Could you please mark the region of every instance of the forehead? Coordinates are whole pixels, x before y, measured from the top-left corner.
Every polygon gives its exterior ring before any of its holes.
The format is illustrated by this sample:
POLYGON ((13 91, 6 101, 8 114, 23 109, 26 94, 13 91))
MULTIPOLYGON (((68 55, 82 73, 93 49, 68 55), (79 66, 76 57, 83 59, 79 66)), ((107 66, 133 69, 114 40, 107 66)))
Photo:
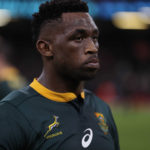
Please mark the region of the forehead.
POLYGON ((41 29, 40 33, 39 38, 44 39, 55 39, 57 35, 60 36, 60 34, 64 34, 63 35, 71 33, 77 29, 82 29, 87 31, 91 31, 98 30, 98 29, 95 23, 92 18, 88 13, 80 12, 70 13, 70 12, 68 13, 63 13, 62 15, 62 19, 59 21, 53 21, 45 24, 41 29))
POLYGON ((67 30, 77 28, 86 28, 88 30, 93 30, 97 29, 97 27, 91 16, 90 17, 89 13, 76 12, 74 13, 63 13, 62 16, 63 24, 62 26, 67 30))

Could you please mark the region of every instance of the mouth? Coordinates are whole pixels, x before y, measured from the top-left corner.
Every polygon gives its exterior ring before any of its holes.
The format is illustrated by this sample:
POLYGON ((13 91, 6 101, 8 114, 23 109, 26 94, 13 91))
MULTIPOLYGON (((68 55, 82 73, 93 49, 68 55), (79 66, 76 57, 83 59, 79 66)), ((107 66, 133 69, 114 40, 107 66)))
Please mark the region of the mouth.
POLYGON ((99 69, 99 59, 96 57, 92 58, 90 58, 87 62, 86 60, 85 66, 88 68, 95 69, 99 69))

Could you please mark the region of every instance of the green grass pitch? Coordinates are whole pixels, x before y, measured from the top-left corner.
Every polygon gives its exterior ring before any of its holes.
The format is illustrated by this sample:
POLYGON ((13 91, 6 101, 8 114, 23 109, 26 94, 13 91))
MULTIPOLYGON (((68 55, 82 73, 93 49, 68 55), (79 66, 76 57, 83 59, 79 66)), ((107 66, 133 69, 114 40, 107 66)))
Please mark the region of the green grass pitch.
POLYGON ((115 121, 118 129, 120 144, 120 149, 123 150, 150 150, 150 108, 148 109, 139 109, 127 108, 129 109, 121 108, 113 108, 112 106, 112 110, 115 121))

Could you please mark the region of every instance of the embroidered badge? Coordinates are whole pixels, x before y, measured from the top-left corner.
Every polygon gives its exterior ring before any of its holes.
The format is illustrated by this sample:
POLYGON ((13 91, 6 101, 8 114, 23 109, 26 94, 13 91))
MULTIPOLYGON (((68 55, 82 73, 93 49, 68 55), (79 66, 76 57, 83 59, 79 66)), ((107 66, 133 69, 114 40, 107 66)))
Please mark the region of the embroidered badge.
POLYGON ((60 117, 57 116, 53 116, 54 118, 54 122, 48 126, 48 130, 47 131, 44 135, 44 139, 45 137, 47 139, 52 138, 59 135, 63 134, 62 131, 52 134, 49 133, 53 130, 53 128, 60 126, 59 125, 58 118, 60 117))
POLYGON ((99 125, 101 129, 104 133, 106 136, 108 133, 108 124, 107 126, 106 121, 103 114, 101 113, 95 112, 95 114, 99 121, 98 125, 99 125))

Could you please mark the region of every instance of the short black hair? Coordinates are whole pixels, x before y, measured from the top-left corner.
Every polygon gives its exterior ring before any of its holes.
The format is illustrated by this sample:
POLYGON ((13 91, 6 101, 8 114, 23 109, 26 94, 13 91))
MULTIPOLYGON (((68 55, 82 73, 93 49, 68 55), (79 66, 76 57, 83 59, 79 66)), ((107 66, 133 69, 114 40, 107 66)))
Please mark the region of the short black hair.
POLYGON ((33 40, 36 41, 39 35, 41 27, 43 24, 44 23, 47 21, 57 20, 57 19, 61 18, 62 14, 62 13, 69 12, 89 12, 88 6, 87 6, 86 2, 79 0, 50 0, 52 1, 48 1, 40 5, 39 10, 39 12, 33 14, 32 27, 33 36, 33 40))

